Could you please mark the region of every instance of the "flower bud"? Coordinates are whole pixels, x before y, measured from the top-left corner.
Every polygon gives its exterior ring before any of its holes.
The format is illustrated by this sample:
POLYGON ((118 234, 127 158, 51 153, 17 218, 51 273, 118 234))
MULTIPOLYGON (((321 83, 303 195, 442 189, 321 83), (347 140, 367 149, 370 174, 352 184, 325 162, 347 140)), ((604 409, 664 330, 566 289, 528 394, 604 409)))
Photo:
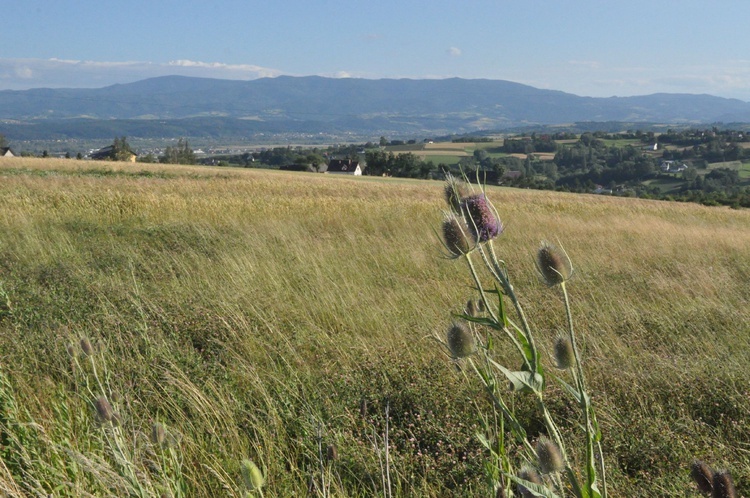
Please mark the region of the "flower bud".
POLYGON ((691 476, 697 486, 699 491, 707 495, 711 493, 713 488, 713 473, 709 466, 703 462, 696 460, 691 464, 691 476))
POLYGON ((111 422, 115 420, 116 416, 113 407, 105 397, 101 396, 95 400, 94 404, 98 417, 101 422, 111 422))
POLYGON ((443 222, 442 229, 445 245, 452 255, 456 256, 460 256, 471 251, 472 245, 469 240, 469 230, 465 222, 454 214, 449 212, 446 216, 443 222))
POLYGON ((537 254, 537 265, 542 277, 547 285, 552 286, 560 284, 566 281, 572 276, 573 270, 570 260, 565 253, 560 250, 555 246, 549 243, 543 242, 537 254))
POLYGON ((81 349, 85 356, 90 356, 94 353, 94 349, 91 343, 88 338, 85 337, 80 340, 80 345, 81 349))
POLYGON ((260 469, 251 461, 247 459, 243 459, 241 463, 241 473, 245 486, 248 491, 254 491, 262 488, 265 483, 265 480, 260 469))
POLYGON ((571 368, 575 361, 575 354, 571 343, 569 339, 563 336, 559 336, 555 341, 554 346, 554 355, 557 368, 564 370, 571 368))
POLYGON ((560 448, 551 440, 545 437, 540 437, 537 443, 536 450, 539 466, 539 468, 543 474, 548 474, 562 471, 565 467, 565 465, 560 448))
POLYGON ((167 435, 166 430, 163 424, 157 422, 152 425, 152 429, 151 438, 152 443, 158 446, 165 446, 167 439, 167 435))
POLYGON ((453 322, 449 328, 447 334, 447 344, 451 354, 454 359, 457 359, 469 356, 474 353, 476 349, 476 345, 474 336, 470 329, 463 323, 457 322, 453 322))
POLYGON ((457 179, 449 173, 446 176, 446 183, 444 189, 445 200, 452 212, 459 214, 461 211, 461 199, 467 195, 467 191, 466 184, 462 181, 457 179))
POLYGON ((336 445, 332 444, 329 444, 326 449, 326 458, 328 462, 334 461, 338 459, 338 454, 336 445))
POLYGON ((501 234, 503 230, 502 224, 493 211, 488 200, 484 194, 476 194, 463 199, 462 204, 462 211, 467 219, 467 223, 470 231, 476 242, 485 242, 494 238, 501 234))
POLYGON ((712 498, 735 498, 738 496, 735 489, 731 475, 728 471, 720 471, 715 473, 713 477, 712 494, 712 498))
MULTIPOLYGON (((532 483, 542 485, 543 483, 541 476, 539 475, 537 471, 530 467, 523 467, 518 476, 519 478, 532 483)), ((522 497, 526 498, 537 497, 536 493, 532 493, 529 489, 519 484, 518 487, 518 492, 522 497)))

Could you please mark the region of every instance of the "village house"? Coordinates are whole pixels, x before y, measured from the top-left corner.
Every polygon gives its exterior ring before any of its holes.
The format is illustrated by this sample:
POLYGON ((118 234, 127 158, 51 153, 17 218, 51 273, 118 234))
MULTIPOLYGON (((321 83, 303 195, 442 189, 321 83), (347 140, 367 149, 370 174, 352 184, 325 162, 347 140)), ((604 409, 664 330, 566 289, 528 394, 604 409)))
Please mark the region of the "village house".
POLYGON ((364 164, 360 165, 359 161, 354 161, 350 159, 331 159, 328 166, 326 173, 343 174, 347 174, 357 176, 361 176, 364 168, 364 164))
POLYGON ((672 160, 663 160, 659 168, 664 172, 672 173, 685 171, 688 167, 683 163, 678 163, 672 160))
MULTIPOLYGON (((115 153, 114 146, 110 145, 102 148, 90 154, 90 158, 94 160, 115 160, 115 153)), ((127 161, 132 162, 136 162, 137 154, 132 151, 128 151, 128 157, 127 161)))

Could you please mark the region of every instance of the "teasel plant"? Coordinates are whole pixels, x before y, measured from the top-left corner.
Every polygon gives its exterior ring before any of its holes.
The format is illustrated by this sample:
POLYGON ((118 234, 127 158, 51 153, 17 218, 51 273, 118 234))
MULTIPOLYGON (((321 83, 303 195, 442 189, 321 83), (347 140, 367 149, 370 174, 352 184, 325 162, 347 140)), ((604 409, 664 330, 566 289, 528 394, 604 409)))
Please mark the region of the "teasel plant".
POLYGON ((573 319, 567 286, 573 274, 573 266, 566 252, 554 244, 543 241, 536 255, 536 264, 542 282, 562 295, 566 316, 566 330, 554 342, 555 366, 563 375, 556 375, 545 369, 534 331, 511 281, 506 262, 497 256, 493 242, 504 232, 504 227, 484 188, 478 181, 473 185, 464 177, 460 179, 448 174, 444 191, 447 204, 440 234, 448 258, 465 261, 478 294, 478 299, 469 301, 462 313, 456 314, 446 334, 434 336, 465 375, 475 374, 491 399, 493 413, 481 415, 487 430, 478 437, 491 456, 487 469, 494 497, 510 497, 516 491, 520 496, 606 498, 607 491, 600 431, 587 387, 573 319), (574 401, 582 416, 582 444, 575 445, 576 449, 584 448, 584 458, 575 460, 559 426, 545 401, 545 387, 551 379, 557 382, 574 401), (512 395, 532 396, 547 433, 533 442, 512 409, 512 395), (521 358, 521 370, 510 369, 496 360, 496 348, 500 341, 507 342, 521 358), (514 444, 521 448, 520 465, 516 465, 507 448, 514 444), (583 469, 574 469, 575 461, 583 461, 583 469), (515 441, 506 442, 506 431, 515 441))

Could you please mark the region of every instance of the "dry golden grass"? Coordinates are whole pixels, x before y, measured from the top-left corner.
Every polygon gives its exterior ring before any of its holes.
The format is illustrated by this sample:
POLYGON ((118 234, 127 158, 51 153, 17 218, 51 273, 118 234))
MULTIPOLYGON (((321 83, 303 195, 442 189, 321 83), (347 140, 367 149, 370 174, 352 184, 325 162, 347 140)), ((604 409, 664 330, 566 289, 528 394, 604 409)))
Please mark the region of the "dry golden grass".
MULTIPOLYGON (((476 496, 482 488, 482 456, 473 440, 476 408, 467 399, 483 399, 448 364, 433 342, 423 339, 444 326, 472 293, 468 277, 458 263, 443 259, 434 229, 441 222, 442 183, 250 170, 16 158, 0 162, 0 287, 10 298, 13 313, 0 313, 1 370, 29 415, 17 415, 44 428, 46 437, 25 442, 36 451, 28 465, 40 485, 26 483, 10 462, 0 475, 4 489, 51 490, 63 480, 68 489, 99 494, 104 487, 85 473, 56 472, 55 447, 106 464, 87 411, 86 397, 71 389, 82 381, 70 373, 65 344, 85 334, 107 345, 101 359, 110 366, 112 389, 119 391, 131 445, 140 449, 142 436, 156 416, 179 432, 190 496, 240 495, 239 460, 252 457, 268 473, 267 497, 303 493, 317 466, 316 430, 339 443, 341 495, 364 496, 383 492, 371 433, 381 431, 382 409, 389 400, 393 416, 394 468, 400 496, 476 496), (425 457, 436 441, 462 448, 465 460, 448 451, 425 457), (357 415, 361 398, 369 399, 371 425, 364 425, 357 415), (425 442, 420 453, 410 450, 411 438, 425 442)), ((507 228, 494 244, 547 347, 563 320, 558 299, 538 281, 532 257, 542 239, 561 244, 574 261, 575 275, 570 287, 578 329, 583 338, 587 371, 605 434, 605 450, 614 496, 676 496, 689 488, 685 467, 696 457, 733 470, 740 487, 750 479, 746 442, 750 439, 749 313, 750 284, 750 212, 686 204, 490 187, 488 192, 507 228)))

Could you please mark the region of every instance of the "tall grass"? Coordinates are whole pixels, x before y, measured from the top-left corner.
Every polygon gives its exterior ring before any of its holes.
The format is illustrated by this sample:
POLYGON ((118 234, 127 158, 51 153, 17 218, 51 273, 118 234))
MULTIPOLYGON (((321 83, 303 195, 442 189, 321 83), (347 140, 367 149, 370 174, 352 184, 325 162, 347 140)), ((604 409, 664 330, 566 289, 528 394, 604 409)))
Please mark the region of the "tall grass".
MULTIPOLYGON (((2 451, 0 489, 10 496, 95 496, 157 492, 190 496, 242 496, 248 493, 246 462, 254 462, 264 479, 263 495, 398 496, 476 496, 485 491, 484 450, 474 436, 481 426, 474 403, 486 403, 428 340, 474 291, 461 266, 444 264, 433 229, 438 223, 442 184, 247 170, 184 168, 19 158, 0 162, 0 419, 2 451), (84 336, 96 347, 97 375, 106 375, 99 386, 79 349, 84 336), (105 395, 118 415, 117 423, 102 424, 94 402, 105 395), (163 424, 171 444, 153 438, 155 424, 163 424), (335 460, 326 458, 329 444, 337 449, 335 460), (383 479, 386 453, 390 483, 383 479)), ((697 458, 731 470, 740 493, 748 493, 749 392, 750 213, 691 205, 491 188, 490 194, 507 227, 496 247, 513 264, 512 277, 547 351, 565 319, 538 278, 532 257, 540 239, 561 240, 577 264, 571 300, 586 359, 585 372, 605 438, 603 442, 610 496, 676 496, 690 489, 690 463, 697 458)), ((564 393, 552 390, 546 398, 555 417, 572 416, 564 393)), ((515 411, 535 430, 535 408, 520 401, 515 411)))

